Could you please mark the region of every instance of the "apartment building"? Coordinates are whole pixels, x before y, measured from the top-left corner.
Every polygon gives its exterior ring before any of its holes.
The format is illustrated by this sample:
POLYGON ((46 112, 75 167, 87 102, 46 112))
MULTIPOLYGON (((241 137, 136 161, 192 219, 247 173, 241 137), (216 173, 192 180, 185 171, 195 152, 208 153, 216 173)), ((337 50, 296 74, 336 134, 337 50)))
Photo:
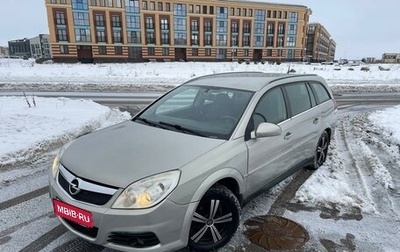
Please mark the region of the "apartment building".
POLYGON ((400 63, 400 53, 384 53, 382 56, 382 63, 400 63))
POLYGON ((25 38, 22 39, 20 39, 9 41, 8 40, 9 53, 10 57, 27 58, 31 58, 30 43, 29 39, 25 38))
POLYGON ((208 0, 51 0, 45 0, 49 25, 51 47, 54 61, 65 62, 129 62, 155 60, 164 61, 224 61, 239 60, 298 61, 305 57, 306 29, 311 11, 307 6, 243 1, 208 0))
POLYGON ((9 51, 8 47, 4 47, 0 46, 0 57, 8 57, 9 55, 9 51))
POLYGON ((306 48, 307 60, 311 62, 319 62, 334 61, 335 57, 336 43, 331 37, 331 36, 327 30, 322 24, 318 23, 309 23, 307 31, 307 46, 306 48))
POLYGON ((30 43, 31 57, 36 59, 39 58, 43 58, 47 59, 51 58, 51 53, 49 41, 49 35, 47 34, 39 34, 39 35, 35 37, 30 39, 30 43))

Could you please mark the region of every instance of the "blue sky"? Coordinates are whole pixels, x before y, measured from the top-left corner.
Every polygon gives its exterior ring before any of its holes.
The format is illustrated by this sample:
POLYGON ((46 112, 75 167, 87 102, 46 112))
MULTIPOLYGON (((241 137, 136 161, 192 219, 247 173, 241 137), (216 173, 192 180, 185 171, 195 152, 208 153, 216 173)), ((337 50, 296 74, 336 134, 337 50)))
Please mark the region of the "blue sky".
MULTIPOLYGON (((278 3, 284 3, 304 5, 312 9, 313 13, 310 18, 310 22, 318 22, 323 24, 337 44, 336 53, 336 59, 344 58, 353 59, 359 59, 365 57, 374 57, 381 58, 382 54, 386 52, 396 52, 400 53, 400 34, 398 26, 399 22, 400 8, 400 0, 382 0, 378 1, 374 0, 268 0, 265 2, 278 3)), ((48 33, 47 16, 44 0, 1 0, 0 17, 0 46, 6 46, 9 40, 34 37, 41 33, 48 33)))

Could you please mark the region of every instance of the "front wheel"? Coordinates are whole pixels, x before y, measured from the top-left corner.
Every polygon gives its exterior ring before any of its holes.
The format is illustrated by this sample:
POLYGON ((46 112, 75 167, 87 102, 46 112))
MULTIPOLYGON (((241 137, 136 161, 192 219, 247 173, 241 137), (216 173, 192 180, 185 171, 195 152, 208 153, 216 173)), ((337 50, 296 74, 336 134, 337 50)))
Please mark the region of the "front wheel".
POLYGON ((190 229, 188 246, 195 251, 207 251, 214 250, 223 246, 228 242, 236 231, 239 224, 240 214, 240 205, 236 196, 227 188, 221 185, 215 185, 207 191, 201 200, 194 213, 190 229))
POLYGON ((312 170, 316 170, 317 169, 326 161, 328 149, 330 141, 329 135, 325 130, 320 137, 318 141, 317 147, 315 151, 314 157, 314 161, 312 166, 310 167, 312 170))

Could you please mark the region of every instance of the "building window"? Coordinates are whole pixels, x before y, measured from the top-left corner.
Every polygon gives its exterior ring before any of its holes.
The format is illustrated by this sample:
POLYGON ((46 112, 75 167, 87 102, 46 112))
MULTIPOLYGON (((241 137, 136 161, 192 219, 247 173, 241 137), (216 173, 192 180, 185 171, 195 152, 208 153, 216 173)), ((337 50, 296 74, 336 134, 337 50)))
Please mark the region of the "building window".
POLYGON ((57 29, 57 41, 68 41, 67 34, 67 30, 65 29, 57 29))
POLYGON ((228 8, 226 7, 217 7, 217 19, 227 19, 228 17, 228 8))
POLYGON ((151 17, 146 17, 146 29, 154 29, 154 25, 153 18, 151 17))
POLYGON ((168 19, 166 18, 162 18, 161 21, 161 30, 167 31, 169 30, 169 26, 168 19))
POLYGON ((189 13, 193 13, 193 9, 194 11, 193 6, 191 3, 189 6, 189 10, 188 11, 189 13))
POLYGON ((128 43, 132 43, 139 44, 141 43, 140 31, 128 31, 128 43))
POLYGON ((192 34, 191 37, 191 45, 199 45, 199 39, 198 34, 192 34))
POLYGON ((192 56, 198 56, 198 48, 192 48, 192 56))
POLYGON ((199 14, 201 11, 200 5, 196 5, 196 11, 195 12, 199 14))
POLYGON ((287 37, 287 47, 294 47, 296 46, 295 37, 287 37))
POLYGON ((169 33, 162 33, 161 36, 161 43, 164 44, 170 44, 169 33))
POLYGON ((113 0, 108 0, 108 7, 113 7, 113 0))
POLYGON ((100 0, 100 5, 101 7, 105 7, 106 5, 106 0, 100 0))
POLYGON ((249 9, 249 17, 253 17, 253 9, 249 9))
POLYGON ((211 56, 211 48, 206 48, 205 51, 205 56, 211 56))
POLYGON ((107 53, 107 51, 106 46, 99 46, 98 49, 100 55, 106 55, 107 53))
POLYGON ((150 10, 155 10, 155 3, 156 2, 152 1, 150 3, 150 10))
POLYGON ((81 10, 88 10, 88 0, 72 0, 72 9, 81 10))
POLYGON ((174 44, 177 45, 185 45, 187 44, 186 33, 175 33, 174 36, 174 44))
POLYGON ((169 48, 165 47, 163 47, 162 50, 162 55, 165 56, 169 56, 169 48))
POLYGON ((56 11, 55 16, 57 26, 58 25, 65 25, 66 23, 65 17, 65 13, 61 11, 56 11))
POLYGON ((60 45, 60 53, 63 54, 69 54, 69 49, 68 45, 60 45))
POLYGON ((214 6, 210 6, 210 13, 209 14, 213 15, 214 13, 214 6))
POLYGON ((243 29, 243 33, 250 33, 251 28, 250 23, 244 23, 243 29))
POLYGON ((232 35, 231 40, 231 46, 238 46, 238 35, 232 35))
POLYGON ((249 56, 249 49, 244 49, 243 52, 243 56, 249 56))
POLYGON ((99 27, 105 27, 105 23, 104 16, 103 14, 95 14, 95 25, 99 27))
POLYGON ((113 42, 116 43, 122 43, 122 39, 121 32, 120 30, 114 30, 113 33, 113 42))
POLYGON ((217 46, 226 46, 227 44, 227 36, 224 34, 219 34, 217 37, 217 46))
POLYGON ((121 19, 119 15, 112 15, 112 27, 121 27, 121 19))
POLYGON ((186 31, 186 18, 179 18, 175 17, 174 20, 174 30, 177 31, 186 31))
POLYGON ((290 24, 289 27, 288 34, 291 35, 296 35, 297 31, 297 25, 295 24, 290 24))
POLYGON ((175 3, 174 6, 174 15, 177 16, 186 16, 186 5, 184 4, 179 4, 175 3))
POLYGON ((88 13, 80 12, 75 12, 73 13, 74 21, 75 26, 89 26, 89 15, 88 13))
POLYGON ((118 8, 121 8, 122 7, 122 3, 121 0, 117 0, 117 3, 116 4, 118 8))
POLYGON ((230 10, 230 16, 234 16, 234 12, 235 8, 231 7, 230 10))
POLYGON ((143 1, 142 4, 142 8, 143 10, 147 10, 147 1, 143 1))
POLYGON ((284 43, 284 41, 283 37, 278 37, 277 43, 277 47, 283 47, 284 43))
POLYGON ((116 46, 114 47, 115 53, 115 55, 122 55, 123 54, 122 51, 122 47, 120 46, 116 46))
POLYGON ((207 14, 207 6, 202 6, 203 10, 203 14, 207 14))
POLYGON ((254 46, 261 47, 263 44, 263 36, 255 36, 254 39, 254 46))
POLYGON ((51 0, 50 3, 52 4, 56 4, 58 2, 55 0, 51 0))
POLYGON ((234 33, 238 33, 238 23, 236 22, 232 22, 231 25, 231 32, 234 33))
POLYGON ((265 10, 255 10, 255 20, 258 21, 265 21, 265 10))
POLYGON ((140 29, 140 17, 138 16, 126 16, 127 28, 132 29, 140 29))
POLYGON ((219 32, 226 33, 227 31, 228 21, 218 21, 217 32, 219 32))
POLYGON ((155 44, 154 32, 147 32, 146 35, 146 43, 149 44, 155 44))
POLYGON ((171 11, 170 4, 171 3, 166 3, 166 11, 171 11))
POLYGON ((213 45, 212 44, 212 35, 210 34, 205 34, 204 43, 204 45, 209 46, 213 45))
POLYGON ((277 11, 273 11, 273 18, 277 18, 277 11))
POLYGON ((153 47, 149 47, 148 50, 148 55, 151 56, 155 55, 155 48, 153 47))
POLYGON ((158 11, 163 11, 163 3, 162 2, 158 2, 158 11))
POLYGON ((267 47, 273 47, 274 39, 274 37, 272 36, 268 36, 267 39, 267 47))
POLYGON ((219 59, 226 59, 227 55, 227 49, 217 49, 217 51, 216 58, 219 59))
POLYGON ((264 34, 264 23, 257 23, 259 22, 255 23, 255 28, 254 26, 255 30, 255 34, 264 34))
POLYGON ((236 16, 241 16, 241 10, 242 9, 238 8, 236 10, 236 16))
POLYGON ((290 12, 289 22, 293 23, 297 23, 298 21, 298 13, 296 12, 290 12))
POLYGON ((267 49, 267 56, 270 57, 272 56, 272 49, 267 49))
POLYGON ((204 23, 204 31, 207 32, 212 32, 212 25, 211 20, 205 20, 204 23))
POLYGON ((278 25, 278 35, 284 35, 285 33, 284 24, 280 23, 278 25))
POLYGON ((287 19, 287 11, 284 11, 283 16, 284 19, 287 19))
POLYGON ((243 38, 243 46, 250 46, 250 35, 244 35, 243 38))
POLYGON ((192 20, 191 23, 191 31, 199 31, 198 22, 198 20, 192 20))
POLYGON ((106 40, 105 31, 103 30, 97 30, 97 42, 106 42, 106 40))
POLYGON ((139 13, 139 0, 126 0, 125 2, 126 8, 126 12, 133 13, 139 13))
POLYGON ((272 34, 273 36, 274 32, 274 24, 270 23, 268 23, 267 28, 267 34, 271 35, 272 34))
POLYGON ((88 28, 86 29, 75 29, 75 37, 77 42, 91 42, 90 35, 90 29, 88 28))
POLYGON ((282 11, 278 11, 277 16, 278 19, 281 19, 282 17, 282 11))
POLYGON ((247 15, 247 9, 243 8, 242 10, 242 14, 245 18, 247 15))

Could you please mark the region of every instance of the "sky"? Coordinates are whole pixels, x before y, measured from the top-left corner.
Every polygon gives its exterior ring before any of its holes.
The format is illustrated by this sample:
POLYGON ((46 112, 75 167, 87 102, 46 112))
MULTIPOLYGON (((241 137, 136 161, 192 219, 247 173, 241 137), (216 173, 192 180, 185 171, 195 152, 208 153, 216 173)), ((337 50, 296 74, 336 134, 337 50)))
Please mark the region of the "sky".
MULTIPOLYGON (((338 0, 332 1, 310 0, 268 0, 265 2, 278 3, 284 3, 304 5, 312 9, 313 13, 310 18, 310 22, 318 22, 323 24, 337 44, 336 54, 335 58, 360 59, 366 57, 375 57, 380 59, 383 53, 387 53, 391 52, 400 53, 400 35, 394 27, 398 24, 398 11, 400 7, 400 1, 396 0, 384 0, 380 1, 372 0, 338 0)), ((1 0, 0 17, 0 46, 7 46, 9 40, 34 37, 41 33, 48 33, 47 16, 44 0, 1 0)))
MULTIPOLYGON (((334 210, 340 210, 337 220, 332 217, 325 218, 319 210, 310 212, 304 211, 295 212, 286 211, 284 216, 303 225, 309 233, 311 241, 305 251, 314 251, 313 244, 321 244, 321 237, 340 244, 344 235, 351 234, 356 237, 354 244, 361 251, 398 251, 398 242, 394 236, 400 232, 399 222, 400 218, 398 201, 385 201, 389 190, 395 198, 400 192, 398 185, 398 147, 400 143, 400 105, 358 116, 354 122, 345 114, 339 117, 343 110, 339 109, 338 114, 339 120, 329 152, 327 162, 315 172, 311 176, 297 191, 291 203, 300 203, 306 206, 327 206, 328 212, 334 206, 334 210), (346 213, 351 217, 354 207, 362 212, 362 220, 346 220, 346 213), (382 154, 378 157, 388 156, 387 160, 379 160, 375 149, 382 154), (376 201, 377 197, 383 197, 384 201, 376 201)), ((14 96, 0 96, 0 166, 9 165, 14 168, 23 163, 50 151, 54 152, 57 148, 82 134, 127 120, 131 117, 128 113, 106 107, 85 99, 51 98, 34 97, 27 91, 27 98, 14 96)), ((13 85, 22 85, 29 80, 36 84, 47 83, 50 75, 55 79, 63 79, 65 83, 82 84, 95 84, 95 90, 101 85, 113 86, 111 79, 117 80, 132 79, 132 74, 124 67, 129 65, 137 79, 151 79, 154 86, 164 79, 175 79, 179 75, 195 77, 194 72, 199 74, 226 71, 238 71, 237 67, 250 71, 262 67, 265 72, 288 68, 288 64, 275 65, 223 63, 139 63, 134 65, 128 64, 97 64, 91 68, 86 64, 48 64, 37 65, 33 60, 7 59, 0 59, 0 85, 6 76, 12 76, 16 81, 13 85), (74 73, 79 73, 80 82, 76 81, 74 73), (36 70, 34 76, 30 74, 31 69, 36 70), (153 70, 164 68, 169 71, 153 70)), ((355 67, 355 71, 332 71, 336 66, 299 65, 293 66, 301 72, 319 71, 332 81, 353 83, 354 86, 364 86, 366 80, 370 83, 383 77, 377 67, 366 73, 355 67), (358 77, 348 79, 351 75, 358 77)), ((27 175, 46 168, 29 166, 23 169, 0 169, 0 202, 10 199, 11 195, 22 195, 21 190, 12 186, 3 186, 18 180, 23 180, 27 175)), ((263 215, 291 179, 289 178, 267 192, 259 196, 243 209, 242 222, 257 215, 263 215)), ((28 226, 17 232, 28 232, 28 235, 10 234, 10 239, 0 245, 0 251, 19 251, 29 244, 32 234, 28 226)), ((17 207, 1 212, 4 220, 1 227, 7 228, 22 225, 27 217, 14 214, 17 207)), ((238 231, 223 252, 238 248, 250 242, 238 231)), ((44 234, 49 226, 55 228, 56 218, 45 218, 41 220, 37 218, 32 222, 35 228, 40 225, 36 221, 44 221, 40 230, 35 229, 35 233, 44 234)), ((391 71, 385 72, 387 81, 399 86, 400 82, 400 69, 391 64, 391 71)), ((29 216, 35 216, 37 209, 43 209, 46 217, 51 208, 50 201, 46 194, 42 204, 36 204, 35 211, 30 212, 29 216)), ((53 251, 58 246, 76 238, 76 236, 62 236, 43 251, 53 251)), ((24 202, 24 208, 31 203, 24 202)), ((374 85, 378 88, 385 85, 374 85)))

